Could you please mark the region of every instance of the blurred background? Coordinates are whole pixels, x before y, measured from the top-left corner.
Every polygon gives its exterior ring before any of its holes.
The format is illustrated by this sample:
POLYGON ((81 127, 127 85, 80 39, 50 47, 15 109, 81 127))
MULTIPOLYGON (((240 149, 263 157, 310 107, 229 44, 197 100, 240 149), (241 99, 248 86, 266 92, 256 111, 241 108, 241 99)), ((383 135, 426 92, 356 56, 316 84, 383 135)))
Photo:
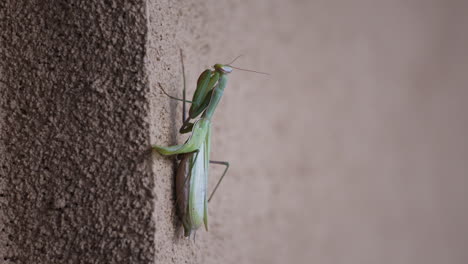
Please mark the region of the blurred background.
MULTIPOLYGON (((268 72, 267 76, 234 70, 214 118, 212 149, 212 159, 230 161, 231 168, 210 206, 210 231, 197 233, 196 243, 181 240, 164 242, 157 238, 172 237, 171 229, 156 229, 158 258, 163 259, 174 252, 172 259, 205 263, 468 263, 468 211, 466 199, 468 152, 467 84, 468 3, 460 1, 266 1, 196 1, 188 3, 150 3, 150 45, 158 45, 158 51, 150 51, 149 61, 161 56, 173 70, 151 78, 153 83, 162 80, 173 94, 181 94, 181 75, 178 48, 183 48, 189 93, 193 92, 198 74, 215 63, 226 63, 238 55, 244 55, 233 64, 239 67, 268 72), (164 28, 172 32, 162 37, 155 34, 164 28)), ((171 109, 162 115, 174 124, 159 130, 154 125, 152 142, 162 142, 158 133, 175 133, 180 124, 180 105, 170 103, 153 84, 152 113, 155 118, 160 118, 161 109, 171 109)), ((155 158, 154 170, 160 173, 162 165, 166 173, 156 179, 157 183, 172 173, 171 161, 155 158)), ((212 169, 210 183, 213 187, 223 169, 212 169)), ((168 210, 159 221, 160 226, 171 219, 168 210)), ((165 65, 149 62, 155 72, 164 69, 165 65)), ((169 203, 160 197, 156 206, 169 203)))

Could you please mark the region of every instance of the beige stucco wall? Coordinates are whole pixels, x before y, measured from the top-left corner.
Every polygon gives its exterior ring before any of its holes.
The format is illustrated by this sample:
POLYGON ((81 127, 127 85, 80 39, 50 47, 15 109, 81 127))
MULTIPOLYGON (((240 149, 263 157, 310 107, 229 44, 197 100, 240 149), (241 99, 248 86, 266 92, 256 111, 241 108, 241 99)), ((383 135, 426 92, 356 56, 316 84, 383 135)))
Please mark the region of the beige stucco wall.
MULTIPOLYGON (((109 5, 88 1, 75 5, 52 5, 40 9, 7 2, 0 10, 4 18, 1 23, 2 85, 1 158, 1 190, 10 190, 2 198, 2 254, 13 263, 390 263, 467 263, 468 212, 466 201, 468 150, 467 134, 468 62, 467 3, 450 1, 212 1, 109 1, 109 5), (191 93, 199 73, 215 63, 225 63, 240 54, 244 55, 235 64, 240 67, 269 72, 270 76, 234 71, 214 119, 212 159, 231 161, 231 169, 210 206, 210 232, 198 231, 195 241, 183 239, 180 223, 174 213, 173 160, 145 152, 151 144, 171 144, 184 141, 176 133, 180 123, 180 104, 169 100, 157 87, 158 81, 172 94, 180 96, 182 84, 179 48, 184 51, 187 82, 191 93)), ((210 182, 213 187, 222 169, 216 168, 211 171, 210 182)))
MULTIPOLYGON (((168 251, 160 254, 180 260, 186 254, 200 263, 466 263, 468 257, 465 248, 468 235, 466 198, 468 147, 467 137, 468 123, 466 102, 468 98, 467 57, 468 35, 465 29, 468 6, 460 2, 432 1, 395 2, 379 1, 212 1, 197 3, 180 8, 176 6, 169 16, 176 44, 168 43, 166 56, 176 62, 176 73, 165 82, 173 94, 180 94, 181 81, 177 49, 182 46, 186 55, 188 82, 193 87, 198 73, 213 63, 227 61, 239 54, 245 55, 235 63, 239 66, 269 72, 269 77, 236 71, 230 76, 230 83, 214 120, 213 158, 231 160, 232 167, 215 200, 210 206, 211 232, 198 234, 196 245, 189 241, 161 242, 177 252, 168 251), (193 252, 184 251, 189 244, 193 252)), ((153 116, 166 109, 166 121, 175 114, 175 127, 166 127, 162 136, 153 132, 151 142, 169 142, 180 122, 180 113, 170 106, 167 98, 153 99, 153 116)), ((213 185, 221 170, 214 170, 210 181, 213 185)), ((168 167, 165 177, 170 177, 172 172, 168 167)), ((161 27, 154 21, 149 28, 161 27)), ((161 43, 152 35, 153 43, 161 43)), ((162 161, 155 156, 156 165, 162 161)), ((161 5, 164 11, 171 6, 161 5)), ((154 93, 162 93, 152 86, 154 93)), ((162 163, 169 167, 170 160, 162 163)), ((164 219, 170 219, 166 211, 164 219)))

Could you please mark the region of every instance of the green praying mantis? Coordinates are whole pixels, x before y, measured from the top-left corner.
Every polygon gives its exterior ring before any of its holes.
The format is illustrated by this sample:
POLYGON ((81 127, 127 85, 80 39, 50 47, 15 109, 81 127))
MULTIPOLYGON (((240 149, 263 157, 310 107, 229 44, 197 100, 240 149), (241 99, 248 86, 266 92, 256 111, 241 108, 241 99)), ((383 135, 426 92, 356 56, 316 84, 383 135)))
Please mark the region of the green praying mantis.
MULTIPOLYGON (((182 50, 180 50, 184 83, 183 94, 183 100, 167 94, 159 83, 159 87, 170 98, 183 102, 183 123, 179 131, 182 134, 192 132, 191 136, 186 140, 184 144, 165 147, 157 145, 151 147, 164 156, 174 155, 178 155, 179 162, 177 170, 175 183, 176 187, 176 201, 177 211, 181 219, 184 229, 184 234, 187 238, 203 224, 208 232, 208 203, 213 197, 221 182, 229 169, 229 163, 225 161, 216 161, 210 160, 211 140, 211 128, 213 115, 223 95, 227 82, 227 75, 235 69, 244 70, 230 66, 238 57, 228 64, 215 64, 212 69, 205 70, 199 77, 197 83, 197 87, 191 101, 186 100, 185 70, 183 64, 183 57, 182 50), (208 199, 207 198, 207 192, 209 165, 210 163, 226 166, 223 173, 208 199), (186 103, 192 103, 186 118, 186 103)), ((247 70, 248 71, 264 74, 266 73, 247 70)))

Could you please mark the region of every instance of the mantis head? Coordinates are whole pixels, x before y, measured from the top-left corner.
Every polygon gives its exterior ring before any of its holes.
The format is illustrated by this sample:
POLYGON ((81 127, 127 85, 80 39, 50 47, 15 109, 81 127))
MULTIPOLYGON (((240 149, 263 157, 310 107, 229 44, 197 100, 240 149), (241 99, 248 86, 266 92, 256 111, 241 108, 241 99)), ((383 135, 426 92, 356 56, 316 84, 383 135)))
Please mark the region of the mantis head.
POLYGON ((238 58, 242 56, 243 55, 239 55, 233 60, 230 63, 226 64, 216 64, 213 66, 215 70, 223 74, 227 74, 230 73, 235 69, 243 71, 251 72, 268 75, 270 74, 266 73, 257 71, 240 68, 239 68, 232 66, 231 66, 238 58))
POLYGON ((233 70, 233 68, 231 66, 222 64, 216 64, 212 67, 214 67, 215 71, 217 71, 224 74, 228 74, 232 72, 233 70))

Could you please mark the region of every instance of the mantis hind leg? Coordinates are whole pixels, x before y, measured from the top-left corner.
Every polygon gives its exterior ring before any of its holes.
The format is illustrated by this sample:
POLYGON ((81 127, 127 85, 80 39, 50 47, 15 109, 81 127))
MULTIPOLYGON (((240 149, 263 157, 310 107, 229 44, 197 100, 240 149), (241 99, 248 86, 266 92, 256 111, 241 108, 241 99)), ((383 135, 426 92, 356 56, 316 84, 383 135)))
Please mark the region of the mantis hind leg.
MULTIPOLYGON (((165 95, 174 100, 175 100, 179 101, 184 102, 184 106, 186 102, 190 103, 194 103, 192 101, 188 100, 185 99, 185 97, 182 99, 178 98, 174 96, 169 95, 162 86, 161 83, 158 83, 158 85, 165 95)), ((184 115, 185 117, 185 113, 184 111, 184 115)))
POLYGON ((183 81, 183 114, 182 121, 185 125, 186 119, 186 83, 185 68, 183 58, 183 53, 181 48, 180 51, 180 55, 182 71, 183 81))
POLYGON ((185 68, 183 58, 183 53, 181 48, 180 51, 180 55, 182 71, 183 81, 183 103, 182 116, 182 120, 183 124, 179 131, 179 132, 183 134, 186 133, 191 132, 194 124, 190 122, 190 118, 187 118, 186 102, 188 102, 193 103, 190 101, 186 100, 186 83, 185 68))
POLYGON ((223 165, 225 166, 225 169, 222 175, 218 181, 215 187, 209 197, 208 202, 210 202, 214 195, 220 184, 227 172, 229 168, 229 162, 225 161, 216 161, 210 160, 211 165, 212 164, 223 165))
POLYGON ((180 55, 182 71, 183 81, 183 98, 178 98, 167 93, 160 83, 158 83, 158 85, 165 95, 174 100, 183 102, 182 113, 182 120, 183 124, 179 132, 183 134, 186 133, 191 132, 194 124, 190 122, 190 118, 187 118, 186 102, 187 103, 193 103, 193 101, 187 100, 186 99, 186 83, 185 68, 183 58, 183 53, 181 48, 180 51, 180 55))
POLYGON ((180 51, 180 56, 182 72, 183 80, 183 98, 178 98, 167 93, 160 83, 158 81, 158 85, 165 95, 174 100, 183 102, 183 106, 182 119, 183 122, 186 122, 186 103, 193 103, 192 101, 188 100, 186 100, 186 83, 185 68, 183 58, 183 53, 181 48, 180 51))

